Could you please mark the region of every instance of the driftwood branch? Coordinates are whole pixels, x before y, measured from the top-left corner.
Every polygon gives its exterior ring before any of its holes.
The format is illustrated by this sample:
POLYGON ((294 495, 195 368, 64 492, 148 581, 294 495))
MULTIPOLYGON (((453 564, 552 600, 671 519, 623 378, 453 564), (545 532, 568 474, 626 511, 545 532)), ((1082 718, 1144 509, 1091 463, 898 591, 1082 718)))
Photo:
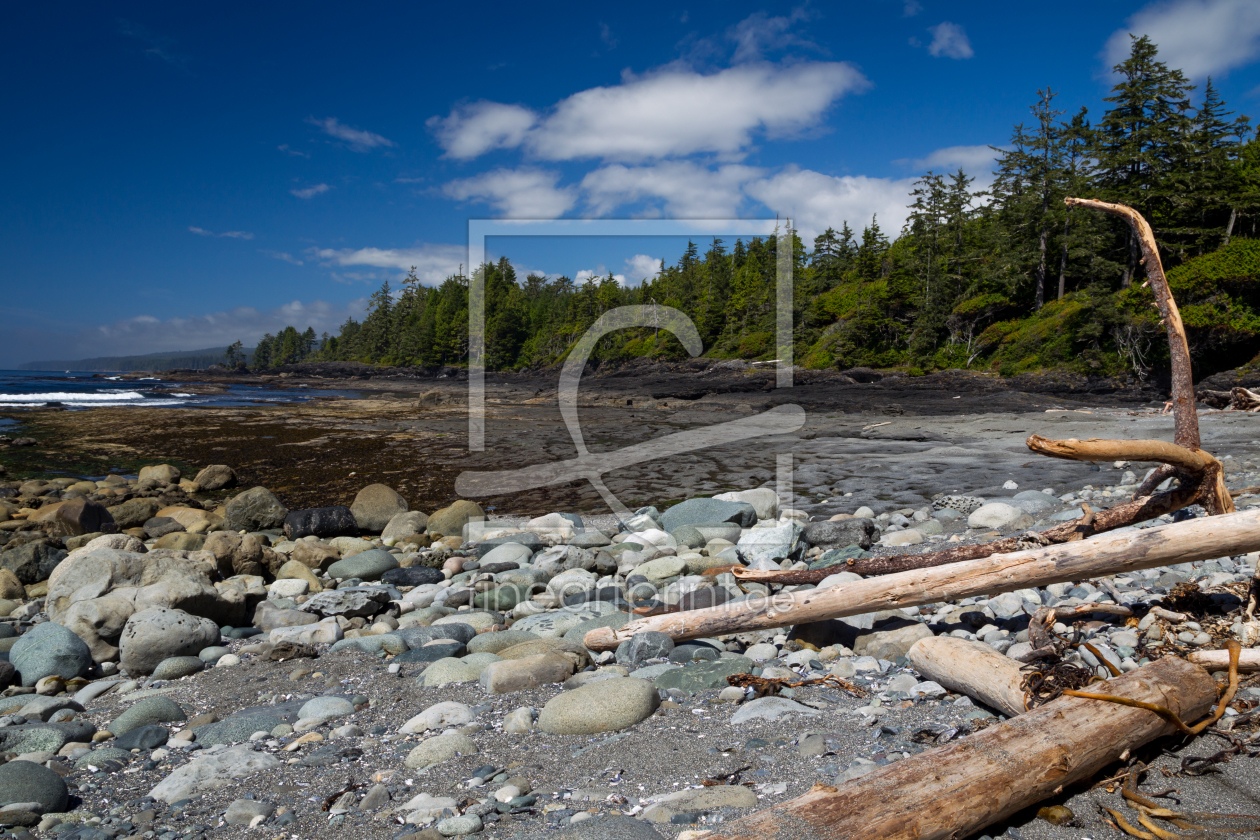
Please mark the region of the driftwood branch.
MULTIPOLYGON (((1175 726, 1151 711, 1081 698, 1063 697, 951 744, 880 768, 838 787, 818 786, 804 795, 723 825, 705 840, 771 840, 872 837, 890 840, 943 840, 968 836, 1029 806, 1057 794, 1156 738, 1173 734, 1175 726)), ((1101 691, 1173 710, 1182 720, 1193 720, 1208 712, 1217 695, 1215 682, 1202 668, 1169 656, 1117 678, 1095 685, 1101 691)))
POLYGON ((1024 676, 1021 663, 1004 655, 985 643, 948 636, 936 636, 920 639, 906 653, 912 667, 925 679, 934 681, 954 693, 965 695, 1011 718, 1025 712, 1024 690, 1020 687, 1024 676))
POLYGON ((640 631, 661 631, 677 641, 785 626, 883 610, 925 605, 1061 582, 1074 581, 1156 567, 1248 553, 1260 549, 1260 510, 1251 510, 1222 516, 1194 519, 1159 527, 1102 536, 1090 539, 850 582, 825 589, 804 590, 632 621, 620 628, 600 628, 587 633, 583 643, 592 650, 611 650, 640 631))
POLYGON ((1175 427, 1174 443, 1186 449, 1196 451, 1201 447, 1195 404, 1191 360, 1184 326, 1176 303, 1171 293, 1158 251, 1158 247, 1151 227, 1139 212, 1129 206, 1090 199, 1067 197, 1064 202, 1070 207, 1082 207, 1096 210, 1119 217, 1128 223, 1138 240, 1143 256, 1141 261, 1167 333, 1172 373, 1171 394, 1175 427))
MULTIPOLYGON (((1126 206, 1086 199, 1068 198, 1066 204, 1094 209, 1124 218, 1132 227, 1143 249, 1142 261, 1168 335, 1172 373, 1174 443, 1156 440, 1054 440, 1034 434, 1026 442, 1031 451, 1051 457, 1083 461, 1126 460, 1161 464, 1139 489, 1131 501, 1037 533, 1035 537, 1039 544, 1062 544, 1155 518, 1194 504, 1201 504, 1211 516, 1235 512, 1220 462, 1201 448, 1188 344, 1179 311, 1169 288, 1152 231, 1140 213, 1126 206), (1179 480, 1179 487, 1159 495, 1150 495, 1160 483, 1173 476, 1179 480)), ((847 561, 845 567, 791 572, 734 570, 735 577, 743 581, 786 584, 816 583, 841 569, 865 575, 881 575, 972 560, 1029 548, 1031 536, 1019 535, 979 545, 960 546, 935 552, 847 561)), ((1255 405, 1260 408, 1260 395, 1236 387, 1233 393, 1236 401, 1255 397, 1255 405)))

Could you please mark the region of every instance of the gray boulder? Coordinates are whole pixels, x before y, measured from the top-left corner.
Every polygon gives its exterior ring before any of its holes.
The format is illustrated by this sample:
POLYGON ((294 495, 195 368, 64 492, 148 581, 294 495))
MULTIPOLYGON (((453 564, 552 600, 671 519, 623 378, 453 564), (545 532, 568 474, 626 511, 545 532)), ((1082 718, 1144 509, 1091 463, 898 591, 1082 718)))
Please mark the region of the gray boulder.
POLYGON ((39 539, 0 553, 0 569, 9 569, 24 585, 31 585, 48 579, 52 572, 67 556, 67 551, 50 545, 46 540, 39 539))
POLYGON ((647 681, 630 677, 617 677, 590 683, 559 695, 547 702, 539 716, 538 725, 541 730, 553 734, 567 734, 586 735, 625 729, 649 717, 659 707, 660 699, 655 687, 647 681))
POLYGON ((408 512, 407 502, 393 489, 383 484, 372 484, 360 490, 349 509, 361 530, 379 534, 396 515, 408 512))
POLYGON ((197 759, 176 769, 149 792, 151 797, 170 803, 227 787, 235 780, 249 777, 261 772, 270 772, 278 770, 283 766, 277 758, 267 752, 254 752, 249 745, 240 745, 197 759))
POLYGON ((742 527, 750 527, 758 521, 755 508, 746 502, 726 501, 710 498, 693 498, 667 509, 660 517, 661 525, 664 530, 671 532, 684 525, 692 525, 730 522, 738 524, 742 527))
POLYGON ((207 491, 218 490, 235 485, 237 478, 233 470, 225 465, 212 465, 204 468, 195 475, 194 481, 202 490, 207 491))
POLYGON ((392 517, 381 532, 382 539, 392 539, 397 540, 407 536, 423 534, 427 526, 428 517, 425 513, 417 511, 404 511, 392 517))
POLYGON ((864 550, 870 548, 879 533, 874 520, 861 518, 844 520, 813 522, 806 525, 802 536, 810 546, 820 547, 824 550, 844 548, 851 545, 857 545, 864 550))
POLYGON ((220 639, 219 626, 212 620, 195 616, 180 610, 161 608, 150 608, 133 614, 126 622, 120 637, 121 666, 131 675, 149 675, 165 659, 178 656, 196 656, 200 650, 218 643, 220 639))
POLYGON ((282 527, 288 511, 275 495, 264 487, 254 487, 239 494, 227 503, 223 529, 234 531, 260 531, 282 527))
POLYGON ((8 762, 0 767, 0 808, 17 803, 39 803, 42 813, 63 813, 69 810, 68 801, 68 788, 59 774, 39 764, 25 760, 8 762))
POLYGON ((87 644, 70 630, 59 624, 47 622, 35 626, 18 638, 9 652, 9 660, 20 675, 22 686, 32 686, 43 677, 55 675, 67 679, 83 676, 92 666, 92 656, 87 644))

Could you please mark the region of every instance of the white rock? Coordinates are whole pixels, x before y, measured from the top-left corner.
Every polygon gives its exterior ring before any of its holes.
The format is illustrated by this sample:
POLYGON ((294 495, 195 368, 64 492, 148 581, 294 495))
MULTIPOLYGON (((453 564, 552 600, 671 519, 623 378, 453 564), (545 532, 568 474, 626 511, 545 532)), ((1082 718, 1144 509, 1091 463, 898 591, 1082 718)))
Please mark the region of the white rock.
POLYGON ((882 536, 879 544, 886 546, 900 546, 918 544, 924 542, 925 538, 921 531, 914 529, 905 529, 903 530, 889 533, 882 536))
POLYGON ((430 730, 442 729, 452 726, 461 726, 472 722, 475 716, 469 706, 455 701, 445 701, 430 706, 409 720, 399 728, 399 732, 406 734, 420 734, 430 730))
POLYGON ((1002 502, 989 502, 972 512, 968 518, 968 527, 975 528, 1011 529, 1020 530, 1030 528, 1033 524, 1033 518, 1020 509, 1002 502))
POLYGON ((326 644, 331 644, 344 638, 344 634, 340 625, 333 616, 312 624, 276 628, 271 631, 268 638, 273 644, 284 641, 311 645, 326 644))

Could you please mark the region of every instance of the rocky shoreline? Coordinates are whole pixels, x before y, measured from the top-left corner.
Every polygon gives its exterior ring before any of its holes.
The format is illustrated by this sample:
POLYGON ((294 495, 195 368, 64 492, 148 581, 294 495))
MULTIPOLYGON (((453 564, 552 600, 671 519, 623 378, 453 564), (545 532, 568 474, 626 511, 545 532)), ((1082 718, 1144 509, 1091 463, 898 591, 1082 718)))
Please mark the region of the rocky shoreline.
MULTIPOLYGON (((146 467, 134 478, 30 480, 0 484, 0 681, 11 682, 0 701, 0 818, 12 835, 81 840, 269 835, 422 838, 458 836, 600 838, 695 837, 725 820, 802 792, 815 783, 836 784, 986 726, 995 714, 916 675, 905 654, 917 639, 942 633, 977 641, 1013 657, 1027 649, 1028 616, 1039 607, 1119 603, 1133 608, 1135 619, 1090 615, 1075 627, 1118 669, 1256 634, 1239 611, 1256 555, 1214 561, 676 645, 660 633, 640 633, 613 653, 585 649, 585 632, 631 621, 631 610, 694 609, 797 589, 739 583, 721 568, 734 562, 760 569, 838 567, 819 587, 844 584, 846 558, 986 539, 1075 517, 1081 500, 1097 506, 1127 497, 1142 474, 1115 464, 1088 486, 1020 490, 1013 480, 990 496, 942 493, 919 507, 859 506, 826 516, 790 506, 768 486, 640 509, 632 521, 562 512, 536 517, 497 517, 467 500, 425 514, 384 483, 361 487, 349 505, 291 510, 264 486, 240 489, 235 469, 219 463, 186 478, 172 464, 146 467), (741 674, 792 683, 834 676, 840 682, 758 692, 729 684, 741 674), (1156 605, 1187 610, 1193 617, 1174 625, 1149 609, 1156 605)), ((1245 813, 1258 765, 1244 754, 1221 766, 1220 777, 1179 779, 1216 809, 1245 813)), ((1079 836, 1079 830, 1106 831, 1093 810, 1103 791, 1073 791, 1063 797, 1076 816, 1064 826, 1027 814, 1003 828, 1011 838, 1079 836)), ((1230 484, 1258 484, 1260 469, 1248 459, 1231 469, 1230 484)), ((1235 701, 1235 714, 1260 704, 1253 678, 1235 701)), ((1106 675, 1106 666, 1086 650, 1064 660, 1106 675)))

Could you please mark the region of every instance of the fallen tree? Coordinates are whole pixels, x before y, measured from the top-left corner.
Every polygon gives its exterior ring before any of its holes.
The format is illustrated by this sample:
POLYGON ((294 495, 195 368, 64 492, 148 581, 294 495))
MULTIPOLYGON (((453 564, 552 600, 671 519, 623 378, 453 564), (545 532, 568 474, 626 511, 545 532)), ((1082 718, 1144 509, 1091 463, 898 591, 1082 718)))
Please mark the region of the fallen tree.
POLYGON ((1245 511, 1055 545, 860 580, 823 589, 804 590, 741 601, 710 608, 660 615, 631 622, 619 628, 598 628, 587 633, 583 642, 590 650, 611 650, 640 631, 660 631, 676 641, 780 627, 870 612, 945 602, 978 595, 990 596, 1019 589, 1246 553, 1260 549, 1260 510, 1245 511))
POLYGON ((813 570, 785 571, 735 569, 736 579, 759 583, 801 584, 816 583, 840 570, 866 575, 881 575, 966 561, 1025 549, 1033 545, 1049 545, 1070 542, 1155 518, 1197 503, 1213 516, 1232 512, 1236 509, 1224 482, 1222 464, 1210 454, 1202 450, 1188 344, 1180 313, 1167 282, 1152 230, 1140 213, 1125 205, 1068 197, 1065 203, 1106 212, 1124 219, 1132 228, 1141 247, 1146 275, 1167 333, 1172 373, 1170 402, 1174 423, 1174 440, 1055 440, 1032 434, 1025 443, 1030 450, 1049 457, 1082 461, 1117 461, 1153 462, 1160 464, 1135 492, 1133 500, 1096 513, 1086 508, 1083 517, 1039 532, 1031 532, 978 545, 962 546, 929 553, 847 560, 844 566, 813 570), (1178 487, 1153 496, 1155 489, 1169 478, 1176 478, 1178 487))
MULTIPOLYGON (((1148 710, 1098 700, 1065 696, 949 745, 886 766, 838 787, 817 785, 806 794, 729 823, 704 840, 821 840, 827 838, 879 837, 883 840, 926 840, 965 837, 1064 790, 1151 741, 1178 731, 1175 724, 1148 710)), ((1216 682, 1201 667, 1168 656, 1122 676, 1092 686, 1111 695, 1162 707, 1186 721, 1207 714, 1217 696, 1216 682)))

